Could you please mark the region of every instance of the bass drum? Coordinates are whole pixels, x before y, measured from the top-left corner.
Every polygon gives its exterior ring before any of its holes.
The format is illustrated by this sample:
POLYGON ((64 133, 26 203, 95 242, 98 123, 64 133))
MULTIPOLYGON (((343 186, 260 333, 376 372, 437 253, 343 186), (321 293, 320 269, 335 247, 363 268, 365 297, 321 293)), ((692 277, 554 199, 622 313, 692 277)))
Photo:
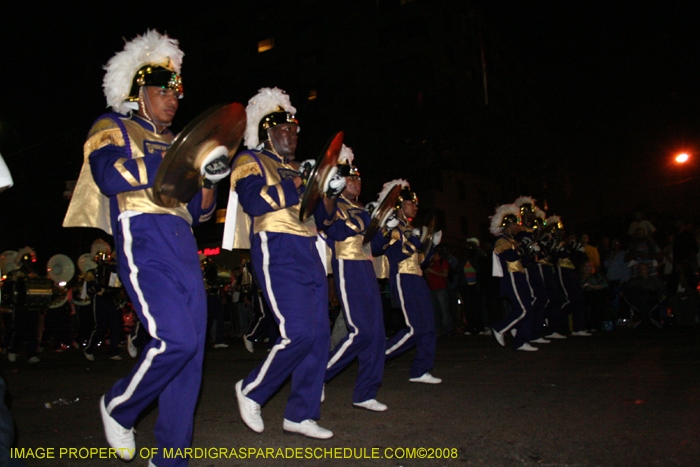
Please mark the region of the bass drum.
POLYGON ((53 292, 54 285, 52 279, 42 278, 26 278, 17 281, 16 288, 17 305, 31 309, 44 310, 52 304, 54 291, 53 292))

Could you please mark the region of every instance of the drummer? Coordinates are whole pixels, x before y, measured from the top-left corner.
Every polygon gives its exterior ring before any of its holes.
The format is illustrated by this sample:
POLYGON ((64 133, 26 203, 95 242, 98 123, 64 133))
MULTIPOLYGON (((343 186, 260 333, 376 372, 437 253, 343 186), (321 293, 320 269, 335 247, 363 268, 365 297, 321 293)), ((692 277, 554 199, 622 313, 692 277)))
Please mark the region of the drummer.
MULTIPOLYGON (((320 403, 330 343, 327 282, 325 270, 316 246, 317 235, 312 217, 303 223, 299 220, 301 194, 313 161, 303 161, 301 175, 289 164, 296 152, 299 125, 289 98, 281 89, 264 88, 250 100, 246 110, 248 121, 244 143, 250 149, 240 153, 234 161, 231 184, 243 210, 252 220, 251 233, 251 257, 256 276, 279 329, 279 337, 262 364, 235 385, 241 418, 250 429, 258 433, 265 430, 260 408, 274 394, 291 374, 291 392, 284 415, 283 430, 313 438, 326 439, 333 436, 332 432, 315 424, 320 417, 320 403)), ((331 222, 335 211, 335 199, 345 187, 345 179, 336 173, 315 213, 316 223, 331 222)), ((229 202, 229 211, 238 208, 229 202)), ((229 223, 226 232, 233 230, 229 223)))
POLYGON ((164 449, 185 449, 191 447, 194 413, 201 382, 206 330, 206 299, 196 244, 191 227, 210 218, 215 208, 215 184, 230 171, 226 155, 205 164, 204 188, 188 203, 166 208, 154 203, 153 182, 164 154, 175 138, 169 129, 184 93, 180 73, 183 54, 175 40, 151 30, 126 44, 107 64, 104 85, 107 102, 114 112, 100 117, 89 132, 84 148, 84 164, 64 225, 98 227, 114 235, 119 275, 127 290, 140 320, 152 338, 129 375, 117 382, 99 401, 107 442, 123 460, 131 460, 135 455, 134 425, 141 412, 157 399, 159 403, 159 413, 155 428, 156 447, 148 466, 166 467, 187 465, 187 460, 163 458, 164 449), (109 218, 100 217, 108 211, 109 218))

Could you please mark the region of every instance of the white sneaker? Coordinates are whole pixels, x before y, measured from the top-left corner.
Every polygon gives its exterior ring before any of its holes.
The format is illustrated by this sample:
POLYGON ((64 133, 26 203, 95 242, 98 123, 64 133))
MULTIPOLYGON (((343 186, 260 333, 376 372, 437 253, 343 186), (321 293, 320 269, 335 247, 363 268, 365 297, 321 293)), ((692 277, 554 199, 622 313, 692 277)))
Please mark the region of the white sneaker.
POLYGON ((353 403, 353 406, 371 411, 378 412, 382 412, 387 410, 388 406, 384 404, 379 402, 375 399, 371 399, 366 401, 358 403, 353 403))
POLYGON ((31 364, 40 362, 40 359, 36 356, 34 356, 28 359, 28 363, 30 363, 31 364))
POLYGON ((315 421, 310 419, 297 423, 284 419, 283 426, 283 431, 290 433, 297 433, 311 438, 320 439, 328 439, 334 436, 333 435, 332 431, 318 426, 315 421))
POLYGON ((566 339, 567 337, 557 332, 554 332, 549 335, 545 336, 545 338, 550 339, 566 339))
POLYGON ((242 394, 242 386, 243 380, 241 380, 236 383, 235 388, 240 414, 243 421, 251 430, 257 433, 261 433, 264 429, 264 423, 261 416, 261 408, 259 404, 242 394))
POLYGON ((8 361, 11 362, 16 362, 17 355, 16 353, 8 352, 8 361))
POLYGON ((254 353, 254 349, 253 342, 249 340, 244 336, 243 339, 246 350, 251 353, 254 353))
POLYGON ((505 343, 503 333, 499 332, 494 329, 492 329, 494 337, 501 346, 505 346, 505 343))
POLYGON ((575 331, 571 333, 571 336, 576 336, 587 337, 592 335, 592 334, 584 330, 585 331, 575 331))
POLYGON ((531 341, 530 342, 530 343, 534 343, 543 344, 551 343, 551 340, 546 339, 542 337, 539 338, 531 341))
POLYGON ((515 350, 522 351, 536 351, 540 350, 536 347, 532 346, 528 343, 525 343, 518 348, 515 350))
POLYGON ((131 358, 137 358, 138 353, 138 349, 137 348, 134 344, 131 336, 130 333, 127 337, 127 347, 128 353, 131 358))
POLYGON ((129 461, 133 459, 135 452, 134 429, 127 429, 122 426, 107 413, 105 405, 104 396, 100 398, 100 410, 106 437, 109 445, 116 450, 116 453, 122 460, 129 461))
POLYGON ((152 460, 149 460, 148 467, 156 467, 152 460))
POLYGON ((224 348, 228 348, 229 346, 228 344, 224 343, 219 343, 212 346, 216 349, 224 348))
POLYGON ((119 355, 115 355, 108 358, 111 360, 118 361, 120 361, 124 359, 119 355))
POLYGON ((87 351, 83 351, 84 354, 86 359, 89 361, 94 361, 95 359, 94 354, 88 353, 87 351))
POLYGON ((409 380, 410 382, 419 383, 436 384, 440 384, 442 381, 442 379, 435 377, 428 372, 417 378, 410 378, 409 380))

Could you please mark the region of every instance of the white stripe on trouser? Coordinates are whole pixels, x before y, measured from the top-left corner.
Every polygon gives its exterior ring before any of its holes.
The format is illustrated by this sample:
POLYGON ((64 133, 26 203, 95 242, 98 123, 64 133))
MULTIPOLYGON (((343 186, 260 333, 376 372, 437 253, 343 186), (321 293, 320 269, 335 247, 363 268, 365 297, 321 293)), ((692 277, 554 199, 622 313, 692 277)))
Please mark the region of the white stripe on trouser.
POLYGON ((130 217, 125 217, 120 220, 122 226, 124 241, 123 250, 128 262, 130 272, 129 277, 140 304, 142 312, 148 323, 150 333, 154 339, 160 340, 161 344, 158 348, 154 347, 149 349, 137 372, 135 374, 124 393, 120 396, 114 397, 106 408, 109 414, 116 406, 129 399, 133 394, 136 388, 151 365, 154 358, 158 355, 162 354, 166 349, 166 343, 158 338, 156 321, 150 313, 149 305, 144 296, 138 281, 138 275, 139 271, 134 261, 132 249, 133 239, 130 229, 130 217))
POLYGON ((398 341, 394 346, 386 350, 385 355, 388 355, 402 346, 414 333, 414 329, 408 317, 406 309, 405 304, 400 278, 400 273, 397 273, 397 286, 402 309, 406 323, 409 328, 409 332, 406 333, 403 338, 398 341))
MULTIPOLYGON (((540 272, 540 275, 542 279, 542 283, 545 290, 545 292, 547 287, 546 287, 544 274, 542 269, 542 265, 540 264, 539 263, 538 268, 540 272)), ((550 301, 548 294, 547 297, 547 301, 544 306, 545 308, 549 305, 550 301)))
POLYGON ((331 368, 342 356, 345 352, 352 344, 359 331, 352 322, 351 311, 348 301, 347 296, 344 266, 344 259, 338 259, 339 267, 338 275, 339 273, 341 295, 348 322, 347 324, 355 330, 351 333, 350 333, 347 339, 341 348, 327 364, 327 369, 331 368))
POLYGON ((530 280, 529 274, 527 269, 525 269, 524 272, 525 273, 529 289, 531 293, 531 304, 534 304, 536 299, 534 292, 534 291, 531 285, 530 280))
POLYGON ((256 321, 255 325, 244 337, 247 339, 255 334, 258 328, 263 321, 266 317, 265 310, 262 302, 263 299, 254 287, 253 289, 255 294, 254 300, 258 300, 259 305, 258 305, 261 313, 259 317, 256 321))
POLYGON ((558 274, 560 282, 560 284, 564 292, 566 300, 566 302, 561 305, 561 309, 562 309, 567 306, 570 302, 568 293, 567 289, 564 284, 561 268, 558 268, 558 274))
MULTIPOLYGON (((514 279, 514 273, 509 272, 511 283, 512 288, 520 306, 523 311, 521 315, 502 330, 499 332, 503 333, 507 332, 507 331, 521 320, 525 315, 527 311, 523 304, 522 300, 518 292, 514 279)), ((529 280, 528 283, 529 285, 529 280)))
POLYGON ((271 277, 269 271, 269 267, 270 257, 266 232, 260 232, 261 248, 263 255, 263 270, 266 288, 272 310, 280 321, 279 327, 280 335, 282 339, 280 343, 273 346, 260 371, 255 380, 242 389, 243 395, 247 395, 252 390, 256 388, 264 378, 277 352, 285 348, 292 341, 286 336, 285 323, 285 318, 280 312, 278 306, 272 287, 271 277))

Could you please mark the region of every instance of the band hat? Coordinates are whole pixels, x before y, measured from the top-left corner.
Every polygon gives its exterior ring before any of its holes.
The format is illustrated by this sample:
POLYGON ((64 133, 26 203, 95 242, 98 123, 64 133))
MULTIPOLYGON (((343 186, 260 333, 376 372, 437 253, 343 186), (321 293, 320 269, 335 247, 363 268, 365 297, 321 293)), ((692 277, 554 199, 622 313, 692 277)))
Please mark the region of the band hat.
POLYGON ((513 222, 518 223, 520 216, 520 208, 514 204, 505 204, 498 207, 495 213, 491 218, 491 222, 489 230, 494 236, 498 236, 502 234, 507 222, 513 222))
POLYGON ((182 94, 182 83, 180 75, 182 60, 184 53, 178 48, 178 41, 160 33, 154 30, 148 30, 144 35, 138 36, 125 44, 124 49, 114 55, 104 67, 106 71, 103 83, 103 87, 107 102, 107 106, 117 113, 127 114, 133 110, 138 110, 138 91, 140 86, 157 85, 178 91, 182 94))
POLYGON ((416 198, 414 193, 410 191, 410 186, 407 180, 400 179, 395 179, 384 184, 382 189, 378 195, 377 201, 380 206, 383 201, 395 186, 400 185, 402 188, 401 193, 396 201, 397 205, 394 207, 398 208, 405 199, 410 199, 406 196, 406 192, 411 193, 412 199, 416 198))
POLYGON ((246 108, 247 120, 247 125, 244 140, 245 146, 249 149, 261 149, 263 142, 267 139, 266 135, 267 129, 285 123, 292 123, 298 125, 297 119, 295 118, 296 108, 291 105, 291 101, 288 95, 282 90, 276 87, 274 88, 261 88, 258 93, 250 99, 246 108))
POLYGON ((517 198, 514 203, 521 211, 521 213, 524 207, 524 206, 529 205, 530 207, 530 211, 533 212, 536 210, 536 200, 531 197, 527 196, 522 196, 518 198, 517 198))
POLYGON ((338 158, 339 174, 342 176, 354 176, 359 177, 360 175, 359 171, 356 166, 353 165, 354 158, 354 154, 351 148, 350 148, 343 143, 340 154, 338 158))

